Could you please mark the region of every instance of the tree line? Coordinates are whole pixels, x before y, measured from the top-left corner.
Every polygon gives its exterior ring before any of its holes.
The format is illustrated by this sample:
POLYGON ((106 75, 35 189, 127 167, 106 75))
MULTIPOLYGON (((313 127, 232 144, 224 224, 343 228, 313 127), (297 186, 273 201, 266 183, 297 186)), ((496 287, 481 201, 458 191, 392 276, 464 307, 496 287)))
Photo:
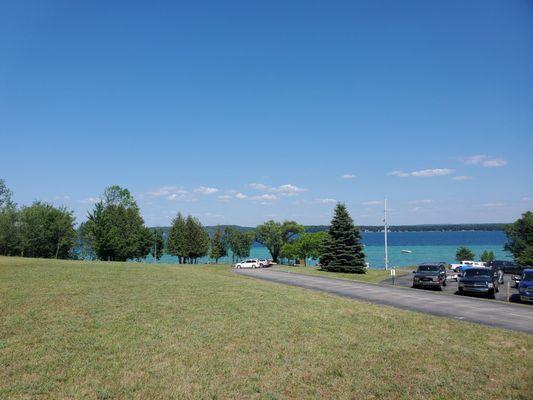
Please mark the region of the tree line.
MULTIPOLYGON (((169 229, 146 227, 135 199, 128 190, 119 186, 111 186, 105 189, 99 200, 88 214, 87 221, 81 223, 77 229, 73 212, 63 207, 57 207, 45 202, 37 201, 29 206, 18 207, 12 200, 12 192, 0 178, 0 254, 31 257, 96 259, 110 261, 142 260, 149 256, 158 261, 164 253, 176 256, 180 263, 197 263, 202 257, 209 257, 217 262, 231 253, 233 262, 248 257, 254 240, 264 245, 275 262, 316 259, 324 270, 364 273, 365 269, 365 256, 361 236, 361 229, 355 226, 344 204, 337 204, 332 221, 325 231, 302 226, 294 221, 279 222, 270 220, 252 229, 245 229, 235 226, 216 227, 210 230, 206 229, 197 218, 177 213, 169 229)), ((517 261, 524 265, 533 265, 533 213, 527 212, 519 219, 505 228, 508 238, 506 250, 512 253, 517 261)), ((466 249, 461 249, 456 256, 464 260, 474 257, 467 257, 466 249)), ((482 260, 491 260, 495 255, 488 252, 481 255, 482 260)))

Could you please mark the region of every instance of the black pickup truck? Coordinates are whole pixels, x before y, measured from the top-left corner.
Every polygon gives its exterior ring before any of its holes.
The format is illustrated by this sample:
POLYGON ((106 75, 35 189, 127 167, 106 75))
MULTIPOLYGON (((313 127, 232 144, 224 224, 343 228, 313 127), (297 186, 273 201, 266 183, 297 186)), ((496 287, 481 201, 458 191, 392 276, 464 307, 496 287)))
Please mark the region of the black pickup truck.
POLYGON ((466 292, 479 293, 485 294, 490 298, 494 298, 496 292, 498 292, 498 280, 497 276, 491 268, 481 267, 473 267, 465 270, 458 283, 458 291, 460 295, 466 292))
POLYGON ((443 286, 446 286, 446 263, 426 263, 418 266, 417 270, 412 272, 416 275, 413 276, 413 288, 430 287, 442 290, 443 286))

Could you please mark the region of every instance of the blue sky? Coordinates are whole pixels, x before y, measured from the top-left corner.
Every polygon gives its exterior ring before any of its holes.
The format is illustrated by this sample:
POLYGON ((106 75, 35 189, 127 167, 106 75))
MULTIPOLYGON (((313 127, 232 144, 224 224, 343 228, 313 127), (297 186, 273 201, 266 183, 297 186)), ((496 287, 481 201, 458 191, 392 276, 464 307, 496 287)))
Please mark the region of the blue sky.
POLYGON ((0 5, 0 177, 6 180, 20 205, 40 199, 73 208, 80 222, 105 187, 116 183, 132 190, 148 224, 168 225, 176 211, 195 214, 206 224, 228 223, 255 225, 267 219, 295 219, 306 224, 328 224, 335 201, 346 202, 357 224, 380 224, 382 216, 382 199, 389 198, 391 224, 483 222, 508 222, 533 206, 533 3, 529 1, 269 1, 136 2, 24 1, 3 0, 0 5))

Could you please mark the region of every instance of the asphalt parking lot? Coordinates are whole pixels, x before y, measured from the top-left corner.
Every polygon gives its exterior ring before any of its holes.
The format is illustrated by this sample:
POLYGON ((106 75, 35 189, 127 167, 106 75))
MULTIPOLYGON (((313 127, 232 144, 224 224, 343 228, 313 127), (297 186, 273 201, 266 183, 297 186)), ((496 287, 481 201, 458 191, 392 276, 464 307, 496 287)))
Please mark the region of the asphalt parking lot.
MULTIPOLYGON (((496 327, 504 328, 533 334, 533 306, 481 299, 468 296, 450 295, 443 295, 439 292, 431 290, 408 289, 397 286, 393 287, 388 285, 367 283, 351 280, 308 275, 265 269, 234 269, 235 273, 252 278, 265 280, 281 284, 296 286, 307 289, 320 291, 346 297, 395 307, 460 320, 474 322, 496 327)), ((405 281, 409 283, 409 279, 404 277, 405 281)), ((447 291, 443 293, 454 293, 447 291)))
MULTIPOLYGON (((506 274, 504 277, 504 283, 499 286, 499 291, 495 295, 495 299, 498 300, 508 302, 520 302, 518 291, 514 286, 514 282, 511 281, 512 275, 506 274)), ((442 293, 448 295, 483 298, 488 297, 484 294, 470 293, 462 295, 457 294, 458 288, 458 283, 453 280, 447 280, 447 286, 443 288, 442 293)), ((412 288, 413 273, 401 276, 396 276, 394 285, 412 288)), ((431 291, 434 292, 439 290, 432 288, 418 288, 413 290, 431 291)), ((382 283, 388 284, 392 284, 392 280, 388 279, 382 283)))

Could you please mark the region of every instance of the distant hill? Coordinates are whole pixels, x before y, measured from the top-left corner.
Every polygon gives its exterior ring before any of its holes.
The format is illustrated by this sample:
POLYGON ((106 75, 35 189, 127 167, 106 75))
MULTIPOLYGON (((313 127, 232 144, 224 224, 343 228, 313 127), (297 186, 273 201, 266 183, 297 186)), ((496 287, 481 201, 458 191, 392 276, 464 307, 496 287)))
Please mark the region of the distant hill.
MULTIPOLYGON (((435 231, 503 231, 508 224, 502 223, 492 223, 490 224, 435 224, 413 225, 398 225, 389 227, 389 232, 412 232, 435 231)), ((310 226, 305 226, 305 230, 310 233, 326 231, 330 228, 326 225, 312 225, 310 226)), ((383 226, 358 226, 364 232, 379 232, 383 230, 383 226)), ((256 228, 236 225, 219 225, 222 229, 226 227, 231 227, 241 231, 252 231, 256 228)), ((218 226, 206 226, 207 230, 211 236, 218 226)), ((159 227, 163 229, 164 235, 166 238, 170 227, 159 227)))

